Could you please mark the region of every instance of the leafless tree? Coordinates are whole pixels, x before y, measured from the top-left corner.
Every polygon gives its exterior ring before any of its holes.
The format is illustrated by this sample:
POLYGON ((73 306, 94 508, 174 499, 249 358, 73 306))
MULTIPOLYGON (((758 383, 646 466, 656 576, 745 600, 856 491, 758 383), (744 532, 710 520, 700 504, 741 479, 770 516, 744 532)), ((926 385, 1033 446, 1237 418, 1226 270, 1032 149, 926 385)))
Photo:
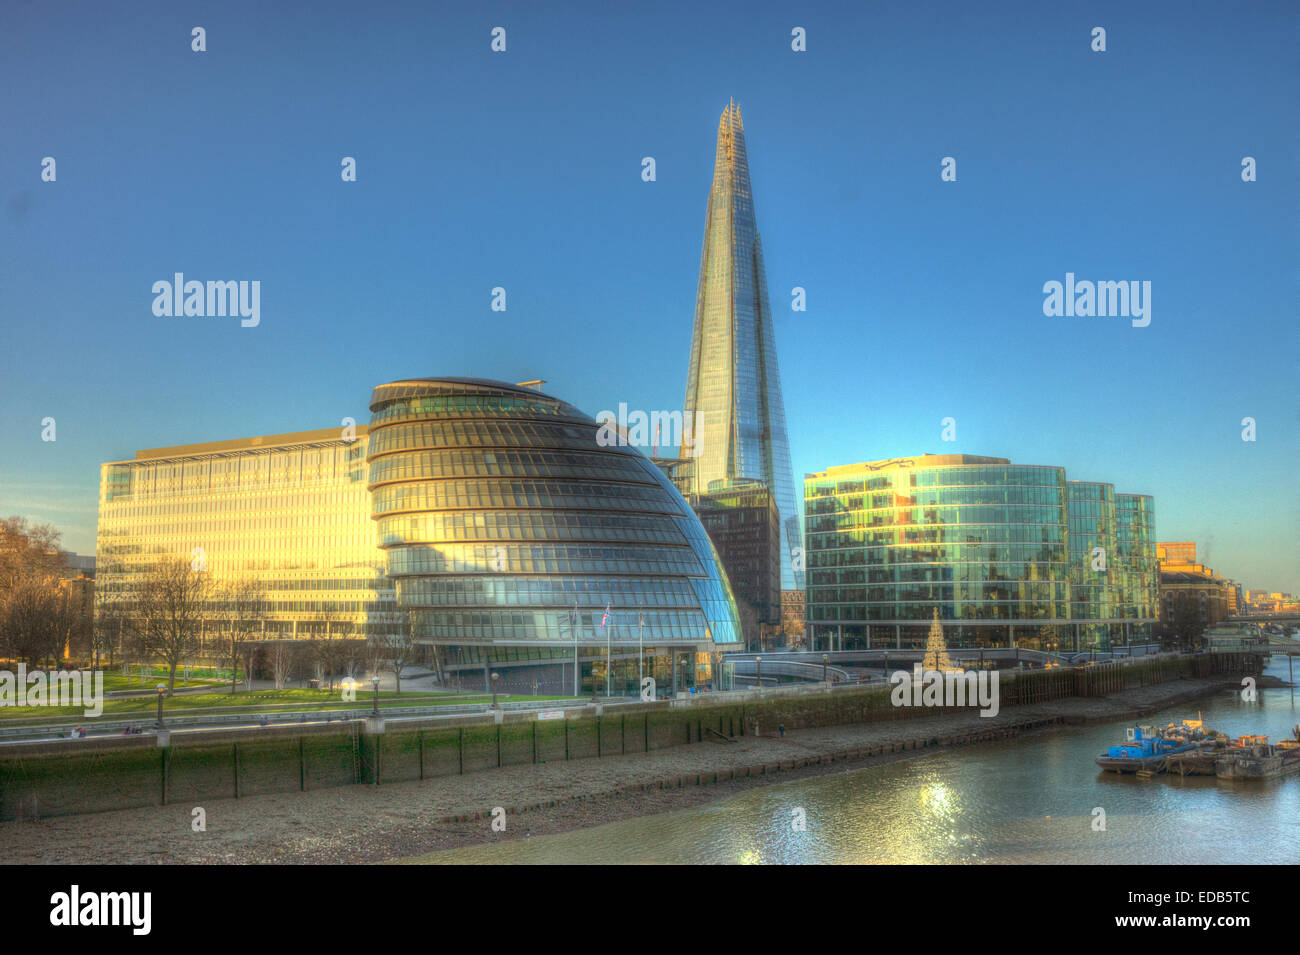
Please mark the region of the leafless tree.
POLYGON ((213 584, 207 572, 195 568, 190 561, 180 557, 159 557, 146 572, 139 595, 144 618, 147 622, 143 631, 148 650, 168 668, 167 695, 173 695, 177 666, 196 649, 202 617, 208 607, 213 584))
MULTIPOLYGON (((245 655, 241 647, 261 633, 266 614, 266 600, 259 583, 249 578, 228 583, 221 587, 214 596, 215 615, 217 623, 226 633, 225 639, 232 671, 231 680, 231 693, 236 693, 236 679, 241 657, 245 655)), ((246 680, 251 687, 251 674, 245 669, 246 680)))
POLYGON ((381 650, 381 654, 384 665, 394 673, 397 693, 401 693, 401 679, 403 669, 413 664, 417 654, 417 646, 414 640, 414 611, 409 611, 398 624, 395 629, 386 635, 374 638, 381 650))
POLYGON ((328 677, 329 690, 333 691, 335 676, 342 670, 347 669, 350 676, 354 672, 359 655, 351 638, 355 625, 351 616, 333 609, 327 609, 316 614, 321 623, 321 630, 313 644, 314 655, 328 677))
POLYGON ((284 689, 286 682, 298 655, 297 648, 293 642, 286 640, 276 640, 270 648, 270 655, 275 689, 280 690, 284 689))

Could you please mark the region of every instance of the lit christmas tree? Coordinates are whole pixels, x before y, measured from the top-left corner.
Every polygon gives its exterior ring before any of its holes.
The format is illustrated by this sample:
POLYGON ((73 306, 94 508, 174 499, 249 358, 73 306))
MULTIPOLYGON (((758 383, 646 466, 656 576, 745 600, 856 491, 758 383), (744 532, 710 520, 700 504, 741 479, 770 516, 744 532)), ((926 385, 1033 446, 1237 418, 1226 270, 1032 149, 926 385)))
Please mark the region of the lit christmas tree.
POLYGON ((943 672, 959 669, 958 665, 948 656, 938 609, 936 606, 928 636, 923 662, 923 668, 943 672))

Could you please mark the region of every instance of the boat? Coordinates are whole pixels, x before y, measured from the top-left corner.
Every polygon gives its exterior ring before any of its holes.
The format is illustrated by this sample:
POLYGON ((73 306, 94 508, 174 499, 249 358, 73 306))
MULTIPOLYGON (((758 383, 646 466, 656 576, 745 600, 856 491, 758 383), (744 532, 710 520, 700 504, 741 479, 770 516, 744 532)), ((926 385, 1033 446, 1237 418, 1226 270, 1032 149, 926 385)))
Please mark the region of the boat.
POLYGON ((1151 726, 1129 727, 1126 732, 1126 742, 1109 748, 1107 752, 1096 757, 1095 761, 1103 770, 1118 773, 1156 773, 1164 770, 1169 757, 1198 750, 1215 744, 1212 735, 1206 732, 1200 720, 1184 720, 1181 725, 1171 724, 1159 730, 1151 726))
POLYGON ((1300 772, 1300 724, 1293 728, 1293 738, 1270 745, 1267 736, 1257 735, 1243 735, 1223 749, 1215 758, 1215 773, 1219 778, 1234 779, 1257 779, 1274 778, 1300 772))

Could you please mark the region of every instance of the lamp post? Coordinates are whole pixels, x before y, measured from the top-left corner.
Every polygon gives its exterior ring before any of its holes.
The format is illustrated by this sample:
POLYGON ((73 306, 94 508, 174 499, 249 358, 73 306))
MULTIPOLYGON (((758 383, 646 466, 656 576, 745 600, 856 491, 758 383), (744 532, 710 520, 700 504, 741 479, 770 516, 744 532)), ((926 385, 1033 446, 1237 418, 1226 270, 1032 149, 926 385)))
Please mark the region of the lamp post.
POLYGON ((372 715, 375 719, 379 717, 379 675, 374 675, 371 680, 373 689, 373 704, 372 715))
POLYGON ((163 704, 166 687, 162 682, 156 685, 157 695, 157 729, 161 731, 165 728, 163 716, 163 704))
POLYGON ((822 657, 823 667, 823 683, 827 682, 828 670, 828 655, 823 653, 822 657))
POLYGON ((757 672, 756 679, 756 688, 761 689, 762 684, 761 679, 761 670, 762 654, 761 652, 757 654, 755 659, 757 672))
POLYGON ((492 700, 492 708, 493 710, 497 709, 497 690, 499 675, 496 671, 491 672, 492 700))

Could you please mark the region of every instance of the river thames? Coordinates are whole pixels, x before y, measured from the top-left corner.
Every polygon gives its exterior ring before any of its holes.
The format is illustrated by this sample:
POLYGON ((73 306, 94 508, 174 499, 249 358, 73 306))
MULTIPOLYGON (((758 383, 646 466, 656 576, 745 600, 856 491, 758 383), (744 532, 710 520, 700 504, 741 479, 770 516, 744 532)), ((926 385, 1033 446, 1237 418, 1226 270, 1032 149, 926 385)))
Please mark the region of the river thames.
MULTIPOLYGON (((637 818, 575 831, 439 852, 406 861, 433 864, 634 864, 1043 863, 1136 864, 1300 863, 1300 775, 1272 781, 1232 782, 1206 777, 1140 779, 1101 772, 1092 759, 1108 746, 1122 741, 1128 720, 1035 733, 1018 740, 947 749, 903 761, 756 788, 702 807, 637 818)), ((1228 734, 1265 733, 1272 741, 1289 736, 1299 717, 1293 688, 1262 689, 1256 702, 1244 702, 1239 691, 1225 690, 1180 709, 1165 710, 1140 722, 1158 725, 1202 714, 1207 726, 1228 734)), ((1266 672, 1287 679, 1286 658, 1276 658, 1266 672)))

